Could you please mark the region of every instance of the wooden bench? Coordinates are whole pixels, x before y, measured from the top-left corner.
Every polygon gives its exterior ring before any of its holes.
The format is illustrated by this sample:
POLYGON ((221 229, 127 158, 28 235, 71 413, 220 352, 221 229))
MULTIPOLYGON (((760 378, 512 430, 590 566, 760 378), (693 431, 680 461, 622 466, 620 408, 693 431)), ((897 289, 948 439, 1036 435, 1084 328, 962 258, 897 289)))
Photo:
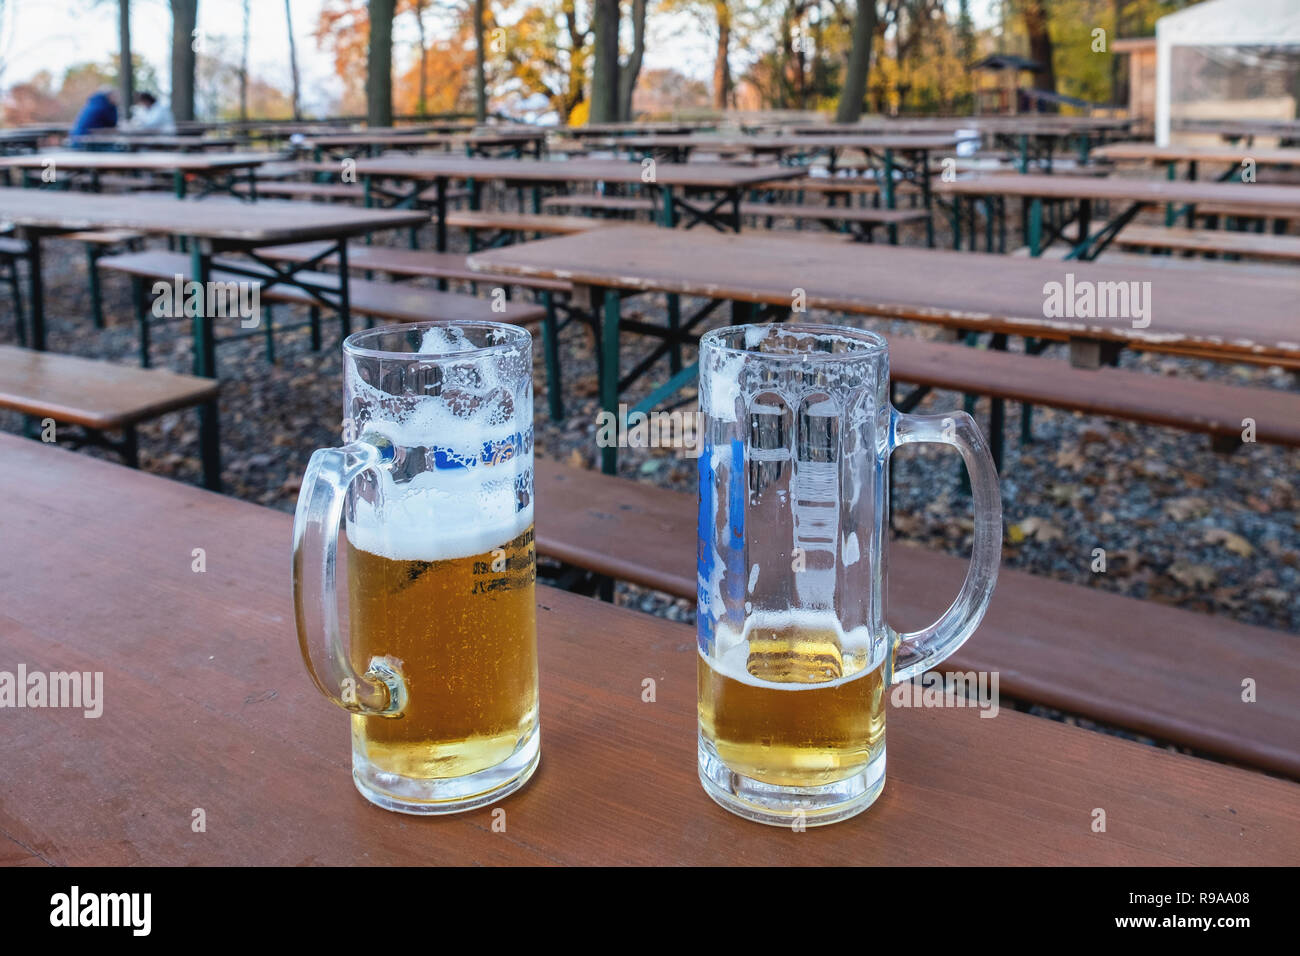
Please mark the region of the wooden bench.
POLYGON ((653 212, 656 206, 651 199, 644 197, 622 196, 604 196, 593 194, 578 194, 547 197, 542 204, 544 209, 589 209, 602 212, 621 213, 630 213, 653 212))
POLYGON ((1300 260, 1300 236, 1296 236, 1226 230, 1206 230, 1172 227, 1130 225, 1124 229, 1114 242, 1125 248, 1143 248, 1200 253, 1210 255, 1226 255, 1295 262, 1300 260))
MULTIPOLYGON (((465 254, 372 245, 348 245, 349 269, 382 272, 393 275, 412 276, 480 283, 487 285, 513 286, 555 293, 572 293, 572 284, 559 280, 499 275, 474 271, 467 266, 465 254)), ((308 242, 260 249, 257 254, 264 259, 297 263, 314 261, 333 245, 328 242, 308 242)), ((332 255, 320 261, 322 265, 337 266, 337 257, 332 255)))
MULTIPOLYGON (((517 302, 504 302, 501 311, 494 310, 492 301, 473 296, 390 283, 351 278, 348 285, 350 312, 370 318, 394 322, 417 322, 433 320, 491 321, 527 324, 541 321, 547 315, 543 307, 517 302)), ((138 280, 172 281, 178 275, 187 281, 191 276, 189 255, 161 250, 150 250, 100 258, 99 267, 127 274, 138 280)), ((305 290, 290 285, 277 284, 259 287, 262 301, 308 306, 313 348, 320 348, 320 302, 305 290)), ((142 364, 148 366, 149 322, 143 299, 143 281, 133 283, 137 321, 140 327, 142 364)), ((337 288, 339 279, 336 274, 298 271, 297 278, 326 289, 337 288)), ((222 269, 222 259, 216 259, 211 277, 212 282, 245 282, 257 279, 222 269)), ((267 339, 268 358, 273 359, 273 326, 268 316, 262 333, 267 339)), ((248 337, 243 334, 234 334, 218 341, 248 337)), ((240 266, 257 268, 241 261, 240 266)))
POLYGON ((602 226, 600 220, 583 216, 565 216, 525 213, 479 211, 475 210, 451 210, 446 213, 445 221, 448 226, 470 230, 493 230, 505 233, 541 233, 559 235, 582 232, 602 226))
MULTIPOLYGON (((1040 704, 1234 761, 1300 778, 1300 699, 1289 691, 1300 683, 1300 643, 1291 635, 1003 568, 987 616, 971 640, 940 667, 945 671, 998 671, 1001 691, 1013 699, 1040 704), (1242 703, 1242 680, 1249 677, 1274 689, 1251 703, 1242 703)), ((695 496, 537 459, 535 475, 537 507, 536 542, 538 553, 587 570, 695 601, 696 505, 695 496)), ((936 619, 959 590, 967 560, 896 542, 889 550, 891 588, 888 599, 889 623, 902 631, 923 626, 936 619)), ((1080 565, 1079 579, 1087 579, 1087 565, 1080 565)))
MULTIPOLYGON (((137 425, 172 411, 207 404, 215 421, 219 383, 214 380, 178 374, 166 370, 137 368, 72 356, 0 345, 0 407, 82 429, 84 433, 65 440, 55 427, 54 438, 59 444, 103 446, 117 452, 130 467, 138 467, 137 425), (106 437, 105 432, 122 432, 122 439, 115 443, 106 437)), ((205 486, 214 487, 219 480, 220 460, 215 444, 203 458, 205 486)), ((42 428, 29 426, 27 431, 39 434, 42 428)))
POLYGON ((930 215, 923 209, 894 209, 804 204, 742 202, 739 207, 740 215, 749 217, 766 218, 770 222, 775 219, 812 220, 830 228, 846 226, 860 238, 872 241, 875 229, 881 226, 888 226, 892 230, 901 225, 926 221, 930 215))

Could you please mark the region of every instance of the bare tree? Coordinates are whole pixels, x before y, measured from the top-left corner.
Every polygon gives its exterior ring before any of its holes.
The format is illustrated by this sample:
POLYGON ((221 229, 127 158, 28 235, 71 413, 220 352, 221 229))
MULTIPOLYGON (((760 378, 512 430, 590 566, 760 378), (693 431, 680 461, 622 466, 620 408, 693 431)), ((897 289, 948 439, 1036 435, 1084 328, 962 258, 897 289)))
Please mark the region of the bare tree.
POLYGON ((197 16, 198 0, 171 0, 172 21, 171 68, 171 106, 174 119, 179 122, 192 121, 194 117, 197 32, 197 16))
POLYGON ((620 70, 619 94, 619 119, 624 122, 631 121, 633 95, 642 65, 644 50, 645 28, 647 12, 647 0, 632 0, 632 49, 627 61, 620 70))
POLYGON ((1042 70, 1034 75, 1034 87, 1039 90, 1051 93, 1057 91, 1053 63, 1053 46, 1048 27, 1047 4, 1042 0, 1020 0, 1021 14, 1029 39, 1030 57, 1041 65, 1042 70))
POLYGON ((128 114, 134 97, 134 88, 133 65, 131 47, 130 14, 129 0, 119 0, 119 88, 123 113, 128 114))
POLYGON ((369 29, 367 67, 367 123, 373 127, 391 126, 393 121, 392 90, 392 29, 395 10, 395 0, 369 0, 369 29))
POLYGON ((485 57, 485 0, 473 0, 475 48, 476 52, 475 71, 474 77, 476 121, 481 124, 487 121, 487 99, 485 57))
POLYGON ((732 80, 729 60, 732 26, 731 11, 728 0, 713 0, 717 31, 713 85, 714 109, 725 110, 729 104, 732 85, 732 80))
POLYGON ((415 17, 418 41, 420 49, 417 112, 421 116, 425 115, 427 106, 427 44, 424 19, 424 0, 413 0, 413 10, 415 17))
POLYGON ((619 51, 618 47, 620 15, 618 0, 595 0, 593 18, 594 45, 592 58, 590 119, 592 123, 617 122, 619 107, 619 51))
POLYGON ((856 122, 860 118, 865 100, 870 61, 877 20, 876 0, 857 0, 857 10, 853 25, 851 49, 847 66, 845 82, 837 108, 836 121, 842 123, 856 122))
POLYGON ((285 10, 288 40, 292 89, 291 96, 292 114, 294 121, 301 120, 300 77, 296 53, 296 42, 294 34, 290 0, 285 0, 285 10))
POLYGON ((240 119, 245 122, 249 119, 248 100, 249 79, 248 60, 250 37, 250 0, 242 0, 242 21, 241 54, 239 76, 240 119))

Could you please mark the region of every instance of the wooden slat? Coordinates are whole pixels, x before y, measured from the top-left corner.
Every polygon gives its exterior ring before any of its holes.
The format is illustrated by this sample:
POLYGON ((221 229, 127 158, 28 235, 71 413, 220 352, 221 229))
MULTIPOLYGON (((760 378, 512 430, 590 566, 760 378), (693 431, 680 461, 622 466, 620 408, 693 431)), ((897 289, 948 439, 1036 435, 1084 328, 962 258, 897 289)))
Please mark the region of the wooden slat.
POLYGON ((10 597, 0 615, 0 659, 37 669, 103 671, 105 713, 95 720, 64 710, 6 710, 0 756, 6 775, 0 832, 55 864, 368 864, 372 865, 579 864, 1269 864, 1293 864, 1300 831, 1300 786, 1008 711, 983 720, 973 708, 889 711, 889 778, 878 804, 854 821, 798 834, 750 824, 716 807, 701 790, 695 768, 695 635, 687 626, 539 588, 542 754, 540 771, 525 789, 503 802, 506 831, 494 832, 492 810, 423 821, 373 808, 354 791, 348 767, 349 719, 319 696, 298 658, 288 585, 289 516, 36 443, 0 435, 0 536, 15 544, 0 551, 0 576, 10 597), (1107 833, 1090 829, 1095 807, 1106 808, 1107 833), (193 547, 206 550, 206 572, 191 571, 193 547), (195 807, 206 811, 207 833, 190 830, 195 807), (656 703, 641 701, 644 678, 656 679, 656 703))
POLYGON ((213 380, 175 373, 162 369, 146 369, 0 344, 0 406, 33 415, 51 417, 60 422, 109 431, 147 420, 174 410, 196 405, 216 397, 220 386, 213 380))
POLYGON ((607 221, 591 217, 466 210, 449 210, 444 219, 448 226, 460 228, 488 229, 559 234, 568 234, 588 231, 606 226, 607 221))
MULTIPOLYGON (((496 283, 557 292, 572 292, 572 286, 567 282, 539 279, 530 279, 479 272, 468 268, 465 254, 372 245, 355 245, 348 248, 349 269, 385 272, 389 274, 451 279, 489 284, 496 283)), ((268 247, 257 250, 260 258, 291 262, 303 262, 315 259, 332 245, 327 242, 268 247)), ((322 262, 337 267, 337 256, 331 255, 322 262)))
POLYGON ((997 195, 1052 199, 1099 199, 1151 204, 1224 202, 1238 204, 1245 208, 1277 208, 1300 214, 1300 188, 1262 183, 1237 183, 1173 180, 1142 180, 1039 174, 1027 174, 1012 176, 980 176, 948 182, 936 181, 932 186, 936 193, 958 195, 997 195))
POLYGON ((1029 259, 987 254, 858 244, 812 245, 771 234, 726 235, 696 230, 685 234, 646 226, 609 225, 600 232, 540 240, 469 256, 470 266, 491 272, 563 279, 577 284, 790 305, 793 289, 805 290, 808 308, 925 322, 966 329, 1054 339, 1097 338, 1148 350, 1300 367, 1300 339, 1295 332, 1296 283, 1253 274, 1246 283, 1230 264, 1205 264, 1195 275, 1151 267, 1029 259), (1067 274, 1095 283, 1129 281, 1150 282, 1151 323, 1135 329, 1132 318, 1045 318, 1045 284, 1065 281, 1067 274))
POLYGON ((232 244, 269 244, 358 235, 375 231, 425 225, 428 213, 327 206, 292 202, 259 202, 255 208, 246 203, 221 199, 183 200, 171 197, 107 195, 33 189, 0 188, 0 221, 8 221, 19 227, 50 231, 124 229, 156 234, 208 238, 232 244))
POLYGON ((283 155, 272 153, 224 153, 212 154, 196 152, 137 152, 64 150, 0 157, 0 168, 17 168, 42 169, 51 163, 55 169, 78 170, 113 170, 206 172, 245 168, 284 159, 283 155))
MULTIPOLYGON (((522 182, 600 182, 641 183, 644 172, 639 163, 617 160, 569 159, 562 161, 547 160, 482 158, 446 155, 448 156, 390 157, 358 160, 356 174, 425 180, 445 178, 522 182)), ((662 185, 714 188, 741 188, 769 180, 792 178, 805 174, 801 169, 785 166, 747 166, 718 163, 656 163, 655 182, 662 185)))
MULTIPOLYGON (((1286 689, 1300 682, 1300 644, 1293 636, 1003 568, 988 614, 976 635, 944 666, 944 670, 995 670, 1001 673, 1002 690, 1009 696, 1054 707, 1294 777, 1300 777, 1300 701, 1286 689), (1241 680, 1247 676, 1277 688, 1269 697, 1247 705, 1241 701, 1241 680)), ((575 565, 691 600, 695 599, 696 506, 691 495, 539 460, 536 472, 538 511, 536 538, 538 551, 575 565)), ((936 620, 959 590, 967 561, 896 542, 890 549, 888 621, 899 630, 915 629, 936 620)))
POLYGON ((890 376, 895 381, 984 395, 1240 439, 1244 418, 1255 420, 1257 442, 1300 447, 1300 394, 1281 390, 1236 386, 1109 367, 1094 369, 1075 368, 1062 361, 1016 353, 929 342, 898 336, 890 338, 890 376))
POLYGON ((1159 146, 1150 142, 1124 142, 1103 145, 1090 151, 1092 158, 1117 161, 1198 162, 1239 164, 1246 159, 1252 160, 1258 165, 1300 165, 1300 149, 1290 148, 1269 148, 1246 146, 1165 145, 1159 146))
MULTIPOLYGON (((539 321, 545 316, 545 308, 528 303, 508 300, 498 312, 491 300, 463 294, 350 278, 348 287, 350 308, 353 313, 399 322, 418 322, 432 320, 493 321, 527 324, 539 321)), ((103 257, 97 261, 100 268, 170 282, 178 275, 190 279, 189 257, 182 253, 151 250, 103 257)), ((289 285, 278 284, 261 288, 260 295, 264 300, 308 306, 320 306, 319 302, 302 289, 289 285)), ((299 281, 308 282, 319 288, 334 289, 338 284, 338 275, 299 270, 295 275, 299 281)), ((221 269, 219 259, 209 278, 214 282, 252 282, 248 276, 221 269)))
POLYGON ((1300 236, 1294 236, 1224 230, 1200 230, 1174 227, 1144 226, 1127 226, 1115 240, 1118 245, 1125 247, 1147 247, 1215 254, 1230 254, 1258 258, 1288 261, 1300 261, 1300 236))
POLYGON ((740 206, 741 215, 748 216, 854 222, 885 225, 922 221, 928 218, 929 214, 925 209, 893 209, 864 206, 837 206, 785 203, 742 202, 740 206))

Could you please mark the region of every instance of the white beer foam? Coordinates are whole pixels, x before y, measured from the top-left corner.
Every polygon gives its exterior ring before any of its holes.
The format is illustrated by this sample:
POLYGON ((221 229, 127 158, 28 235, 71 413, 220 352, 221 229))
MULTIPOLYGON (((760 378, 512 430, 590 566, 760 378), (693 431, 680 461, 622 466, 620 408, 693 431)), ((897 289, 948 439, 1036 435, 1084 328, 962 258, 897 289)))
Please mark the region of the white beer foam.
POLYGON ((394 560, 438 561, 481 555, 505 545, 533 524, 533 503, 518 510, 515 483, 523 458, 497 464, 424 472, 398 486, 387 473, 381 473, 379 505, 357 497, 353 516, 347 521, 347 536, 354 548, 394 560))
POLYGON ((871 636, 867 626, 859 626, 846 633, 833 611, 797 608, 784 611, 764 611, 748 616, 742 631, 738 632, 720 620, 715 631, 715 656, 704 658, 712 670, 741 683, 766 689, 790 691, 817 690, 845 683, 866 675, 872 668, 866 668, 837 679, 820 683, 776 682, 763 681, 748 673, 749 635, 755 629, 782 630, 792 628, 809 631, 834 631, 845 655, 869 656, 872 643, 871 636))

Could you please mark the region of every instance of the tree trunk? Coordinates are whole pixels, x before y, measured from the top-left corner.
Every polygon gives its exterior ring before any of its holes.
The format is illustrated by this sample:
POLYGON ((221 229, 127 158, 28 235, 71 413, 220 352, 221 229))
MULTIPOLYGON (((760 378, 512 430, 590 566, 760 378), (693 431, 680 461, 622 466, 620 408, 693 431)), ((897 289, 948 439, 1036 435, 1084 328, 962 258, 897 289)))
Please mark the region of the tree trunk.
POLYGON ((731 29, 731 15, 727 0, 715 0, 714 5, 717 24, 717 41, 713 82, 714 108, 719 111, 726 110, 729 104, 732 84, 729 60, 731 29))
POLYGON ((119 0, 119 94, 121 98, 120 110, 122 115, 129 116, 132 102, 134 98, 133 67, 131 48, 129 0, 119 0))
POLYGON ((239 73, 239 113, 241 121, 247 122, 249 117, 248 102, 249 79, 248 66, 248 58, 250 38, 250 0, 242 0, 242 26, 241 53, 239 73))
POLYGON ((858 0, 852 33, 852 42, 844 85, 837 109, 836 122, 845 123, 856 122, 861 116, 866 95, 870 60, 876 27, 877 15, 875 0, 858 0))
POLYGON ((476 53, 475 73, 474 77, 476 121, 481 124, 486 122, 488 110, 486 83, 485 22, 485 0, 474 0, 473 5, 475 21, 474 30, 476 53))
POLYGON ((1048 27, 1048 17, 1044 0, 1022 0, 1022 18, 1029 38, 1030 58, 1038 62, 1044 69, 1034 76, 1034 88, 1046 92, 1057 92, 1053 64, 1053 46, 1048 27))
POLYGON ((192 121, 194 117, 195 68, 196 62, 195 49, 198 0, 171 0, 173 25, 172 36, 171 79, 172 83, 171 106, 174 119, 178 122, 192 121))
POLYGON ((294 34, 290 0, 285 0, 285 11, 288 36, 288 44, 292 87, 291 92, 292 118, 296 121, 301 120, 300 77, 296 53, 296 42, 294 34))
POLYGON ((616 122, 618 117, 619 71, 618 39, 620 14, 618 0, 595 0, 593 27, 594 45, 592 59, 590 122, 595 123, 616 122))
POLYGON ((423 17, 424 0, 414 0, 413 6, 416 22, 418 43, 420 48, 417 108, 416 112, 422 117, 426 115, 427 107, 427 45, 425 27, 423 17))
POLYGON ((372 127, 387 127, 393 124, 392 93, 392 29, 395 10, 395 0, 369 0, 369 27, 367 69, 367 124, 372 127))
POLYGON ((620 70, 619 99, 619 120, 629 123, 632 119, 632 104, 634 91, 643 62, 647 0, 633 0, 632 7, 633 46, 627 62, 620 70))

